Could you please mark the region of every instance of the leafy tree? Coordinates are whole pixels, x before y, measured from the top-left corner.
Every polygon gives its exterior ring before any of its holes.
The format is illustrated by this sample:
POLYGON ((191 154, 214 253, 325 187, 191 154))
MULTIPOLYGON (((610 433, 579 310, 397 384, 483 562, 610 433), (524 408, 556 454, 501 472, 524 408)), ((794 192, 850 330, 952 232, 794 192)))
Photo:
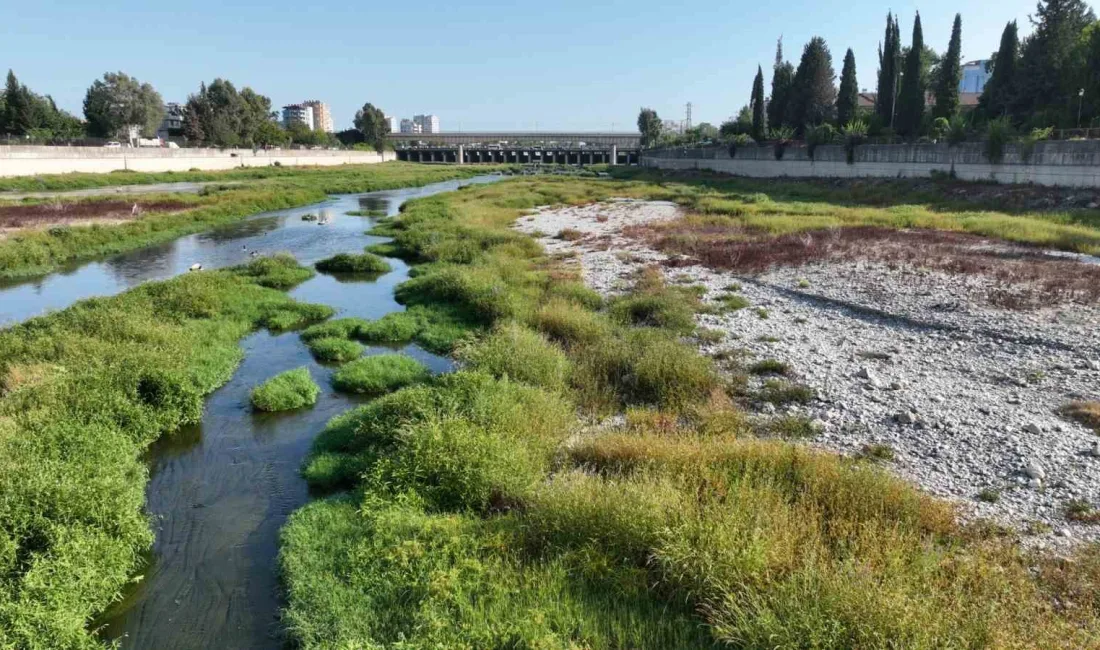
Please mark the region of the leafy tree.
POLYGON ((1082 45, 1084 52, 1082 58, 1085 63, 1080 86, 1085 92, 1083 103, 1079 105, 1080 116, 1089 123, 1100 116, 1100 23, 1095 23, 1084 32, 1082 39, 1082 45))
POLYGON ((794 78, 794 82, 788 107, 788 121, 800 133, 808 126, 815 126, 833 120, 837 94, 834 83, 835 77, 831 54, 824 39, 820 37, 813 37, 804 48, 803 54, 794 78))
POLYGON ((252 143, 256 146, 265 147, 283 146, 290 142, 290 135, 275 121, 271 119, 266 119, 254 127, 252 143))
POLYGON ((153 136, 164 118, 164 105, 160 95, 149 83, 143 83, 121 72, 104 74, 102 80, 97 80, 88 88, 84 101, 84 112, 89 131, 93 136, 128 138, 131 127, 136 128, 146 137, 153 136))
POLYGON ((270 99, 246 86, 239 92, 229 80, 218 78, 209 84, 202 83, 198 93, 190 95, 184 109, 184 131, 187 141, 221 147, 250 146, 269 146, 285 143, 288 139, 284 132, 282 138, 267 125, 275 118, 270 99))
POLYGON ((856 69, 856 64, 853 51, 849 47, 845 56, 837 99, 837 122, 843 128, 857 117, 858 107, 858 87, 856 69))
POLYGON ((27 88, 19 83, 13 71, 9 69, 6 82, 4 95, 5 101, 5 108, 3 120, 5 133, 12 135, 26 135, 34 126, 32 118, 30 94, 27 88))
POLYGON ((766 122, 764 90, 764 79, 761 66, 758 66, 758 71, 754 80, 751 98, 752 116, 752 137, 759 142, 765 140, 767 127, 766 122))
POLYGON ((925 50, 919 12, 915 16, 911 46, 905 60, 904 72, 898 97, 896 128, 899 134, 908 137, 914 137, 918 135, 922 124, 926 98, 926 80, 922 72, 921 56, 925 50))
POLYGON ((273 114, 270 98, 259 94, 249 87, 245 87, 240 92, 240 137, 243 143, 262 146, 266 145, 271 146, 279 143, 274 142, 260 141, 261 129, 264 141, 277 134, 266 126, 272 123, 273 114))
POLYGON ((959 89, 961 81, 961 35, 962 23, 960 14, 956 14, 947 51, 941 61, 935 82, 935 104, 933 110, 934 117, 941 118, 950 118, 958 111, 959 103, 959 89))
POLYGON ((774 66, 770 101, 767 106, 767 122, 770 127, 775 128, 785 125, 788 105, 795 74, 794 66, 783 59, 782 41, 781 37, 778 42, 774 66))
POLYGON ((901 58, 900 32, 897 20, 892 14, 888 13, 884 40, 879 52, 879 67, 877 87, 876 112, 880 119, 881 123, 893 127, 896 110, 897 97, 901 58))
POLYGON ((383 153, 386 142, 386 137, 389 132, 389 123, 382 111, 368 102, 356 114, 353 122, 356 129, 362 133, 366 143, 374 148, 376 152, 383 153))
POLYGON ((1036 29, 1022 47, 1016 94, 1010 110, 1017 122, 1033 121, 1038 126, 1047 126, 1054 122, 1070 125, 1077 117, 1070 107, 1074 105, 1078 89, 1076 67, 1080 63, 1073 59, 1082 33, 1097 18, 1084 0, 1039 0, 1035 15, 1029 18, 1036 29))
POLYGON ((1003 117, 1007 115, 1017 92, 1017 83, 1019 56, 1018 30, 1016 20, 1007 23, 1002 33, 999 48, 993 58, 992 74, 985 87, 979 101, 979 111, 988 118, 1003 117))
POLYGON ((638 130, 641 135, 642 146, 647 147, 651 146, 657 142, 661 133, 661 123, 657 113, 653 109, 647 108, 642 108, 639 113, 637 121, 638 130))

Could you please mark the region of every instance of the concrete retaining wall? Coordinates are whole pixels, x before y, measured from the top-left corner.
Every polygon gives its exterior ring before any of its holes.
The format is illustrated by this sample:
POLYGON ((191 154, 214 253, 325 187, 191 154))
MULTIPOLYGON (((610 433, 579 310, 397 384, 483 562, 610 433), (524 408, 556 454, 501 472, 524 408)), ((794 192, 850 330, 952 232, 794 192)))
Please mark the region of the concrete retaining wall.
POLYGON ((362 151, 264 150, 238 149, 112 149, 85 147, 0 146, 0 177, 69 173, 73 172, 106 173, 117 170, 128 170, 146 172, 183 171, 197 169, 205 171, 271 165, 277 162, 285 166, 329 166, 347 164, 370 164, 396 159, 392 151, 383 155, 362 151))
POLYGON ((996 164, 988 162, 983 143, 968 143, 952 147, 946 144, 904 145, 863 145, 855 149, 852 163, 848 164, 846 148, 836 145, 816 147, 812 160, 805 146, 788 146, 781 160, 776 160, 773 145, 738 147, 732 154, 727 146, 693 149, 669 149, 643 152, 642 165, 664 169, 684 170, 703 169, 750 177, 930 177, 933 172, 954 173, 959 179, 1076 187, 1100 187, 1100 141, 1060 141, 1037 143, 1028 156, 1022 145, 1007 145, 1003 162, 996 164))

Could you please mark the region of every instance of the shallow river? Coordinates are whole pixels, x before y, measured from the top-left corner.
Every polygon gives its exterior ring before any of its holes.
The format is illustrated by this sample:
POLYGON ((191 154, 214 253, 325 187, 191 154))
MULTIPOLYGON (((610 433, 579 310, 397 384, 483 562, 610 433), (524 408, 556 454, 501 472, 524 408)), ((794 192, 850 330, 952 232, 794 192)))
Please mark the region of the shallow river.
MULTIPOLYGON (((283 647, 278 619, 281 597, 276 565, 278 532, 289 514, 309 501, 308 489, 298 472, 313 439, 329 418, 356 405, 358 399, 333 393, 328 379, 335 368, 315 362, 295 332, 278 335, 258 331, 241 342, 247 355, 231 380, 208 398, 203 421, 160 440, 149 452, 151 479, 147 489, 147 507, 156 535, 149 566, 135 588, 99 622, 102 636, 130 649, 274 649, 283 647), (248 403, 251 388, 281 371, 306 366, 323 390, 315 407, 284 414, 253 414, 248 403)), ((305 265, 339 252, 356 252, 383 239, 365 235, 371 219, 345 215, 349 210, 372 209, 394 215, 405 200, 452 190, 464 184, 493 181, 497 177, 480 177, 417 188, 336 197, 317 205, 259 215, 233 225, 60 272, 38 280, 0 287, 0 323, 18 321, 90 296, 114 294, 149 280, 167 278, 185 272, 195 262, 207 269, 247 262, 253 252, 290 251, 305 265), (303 214, 320 215, 323 225, 300 219, 303 214)), ((374 318, 403 309, 393 298, 394 287, 407 278, 408 265, 392 259, 393 271, 374 281, 349 281, 320 274, 289 292, 296 299, 332 305, 343 316, 374 318)), ((411 345, 397 348, 427 363, 435 372, 450 369, 450 362, 411 345)), ((369 348, 366 354, 389 352, 384 348, 369 348)))

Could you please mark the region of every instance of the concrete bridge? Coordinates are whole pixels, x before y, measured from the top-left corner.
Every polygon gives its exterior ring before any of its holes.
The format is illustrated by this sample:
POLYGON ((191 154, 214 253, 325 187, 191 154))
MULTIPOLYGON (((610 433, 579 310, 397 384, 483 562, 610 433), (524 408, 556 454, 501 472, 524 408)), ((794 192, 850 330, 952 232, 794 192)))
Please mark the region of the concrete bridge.
POLYGON ((452 132, 427 134, 391 133, 387 135, 388 140, 398 148, 404 144, 416 145, 421 142, 428 146, 444 147, 462 145, 486 146, 491 145, 540 145, 544 147, 580 147, 582 142, 586 146, 608 147, 617 146, 621 149, 638 149, 641 143, 640 134, 633 132, 523 132, 488 131, 484 132, 452 132))
POLYGON ((459 145, 455 147, 421 147, 396 150, 397 159, 410 162, 468 164, 490 163, 503 164, 552 164, 581 165, 588 164, 631 165, 640 163, 640 149, 620 149, 616 146, 590 147, 581 148, 504 146, 482 147, 459 145))

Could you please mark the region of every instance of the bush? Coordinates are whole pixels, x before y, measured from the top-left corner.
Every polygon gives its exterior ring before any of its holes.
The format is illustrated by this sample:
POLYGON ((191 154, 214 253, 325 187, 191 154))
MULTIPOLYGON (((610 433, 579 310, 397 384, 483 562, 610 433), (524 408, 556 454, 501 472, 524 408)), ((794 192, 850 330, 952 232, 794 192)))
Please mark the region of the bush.
POLYGON ((426 380, 430 375, 428 368, 418 361, 407 356, 396 354, 385 354, 358 359, 340 367, 332 377, 333 386, 339 391, 372 395, 378 395, 414 383, 426 380))
POLYGON ((989 161, 994 164, 999 164, 1003 161, 1005 152, 1005 146, 1015 137, 1015 130, 1010 120, 1005 117, 992 119, 987 125, 986 138, 986 155, 989 161))
POLYGON ((318 262, 314 265, 319 271, 330 273, 354 273, 379 274, 391 271, 392 267, 385 259, 371 253, 355 254, 342 253, 318 262))
POLYGON ((1023 139, 1020 146, 1021 158, 1026 162, 1030 162, 1033 155, 1036 144, 1041 141, 1049 140, 1052 136, 1054 131, 1053 127, 1046 127, 1044 128, 1035 128, 1026 136, 1023 139))
POLYGON ((794 135, 794 129, 785 126, 769 129, 769 139, 774 141, 774 156, 777 161, 783 158, 786 149, 794 135))
POLYGON ((867 122, 861 119, 853 119, 846 124, 843 128, 844 141, 846 153, 846 159, 848 164, 854 164, 856 147, 865 142, 868 136, 869 130, 867 122))
POLYGON ((330 337, 323 337, 310 340, 308 346, 311 352, 319 362, 347 362, 360 356, 365 348, 361 344, 344 338, 330 337))
POLYGON ((279 411, 296 409, 315 404, 321 390, 311 378, 308 368, 304 367, 282 373, 266 381, 251 392, 251 401, 254 408, 261 411, 279 411))
POLYGON ((369 322, 359 318, 344 318, 328 321, 311 326, 300 332, 300 338, 307 343, 316 339, 325 338, 351 338, 358 330, 362 326, 369 322))
POLYGON ((831 144, 835 141, 837 134, 835 127, 828 123, 824 123, 816 126, 808 126, 805 131, 806 135, 807 152, 811 160, 813 160, 815 151, 818 146, 831 144))
POLYGON ((566 346, 580 345, 594 343, 610 335, 612 326, 605 316, 564 300, 554 299, 542 306, 535 315, 533 320, 536 328, 554 340, 566 346))
POLYGON ((280 253, 269 257, 261 257, 244 265, 231 268, 230 272, 249 279, 260 286, 283 290, 289 289, 313 277, 313 271, 299 265, 292 255, 280 253))
POLYGON ((496 328, 488 337, 458 349, 458 357, 475 369, 484 371, 496 377, 509 378, 559 392, 566 388, 570 373, 571 363, 563 351, 538 333, 516 323, 507 323, 496 328))

